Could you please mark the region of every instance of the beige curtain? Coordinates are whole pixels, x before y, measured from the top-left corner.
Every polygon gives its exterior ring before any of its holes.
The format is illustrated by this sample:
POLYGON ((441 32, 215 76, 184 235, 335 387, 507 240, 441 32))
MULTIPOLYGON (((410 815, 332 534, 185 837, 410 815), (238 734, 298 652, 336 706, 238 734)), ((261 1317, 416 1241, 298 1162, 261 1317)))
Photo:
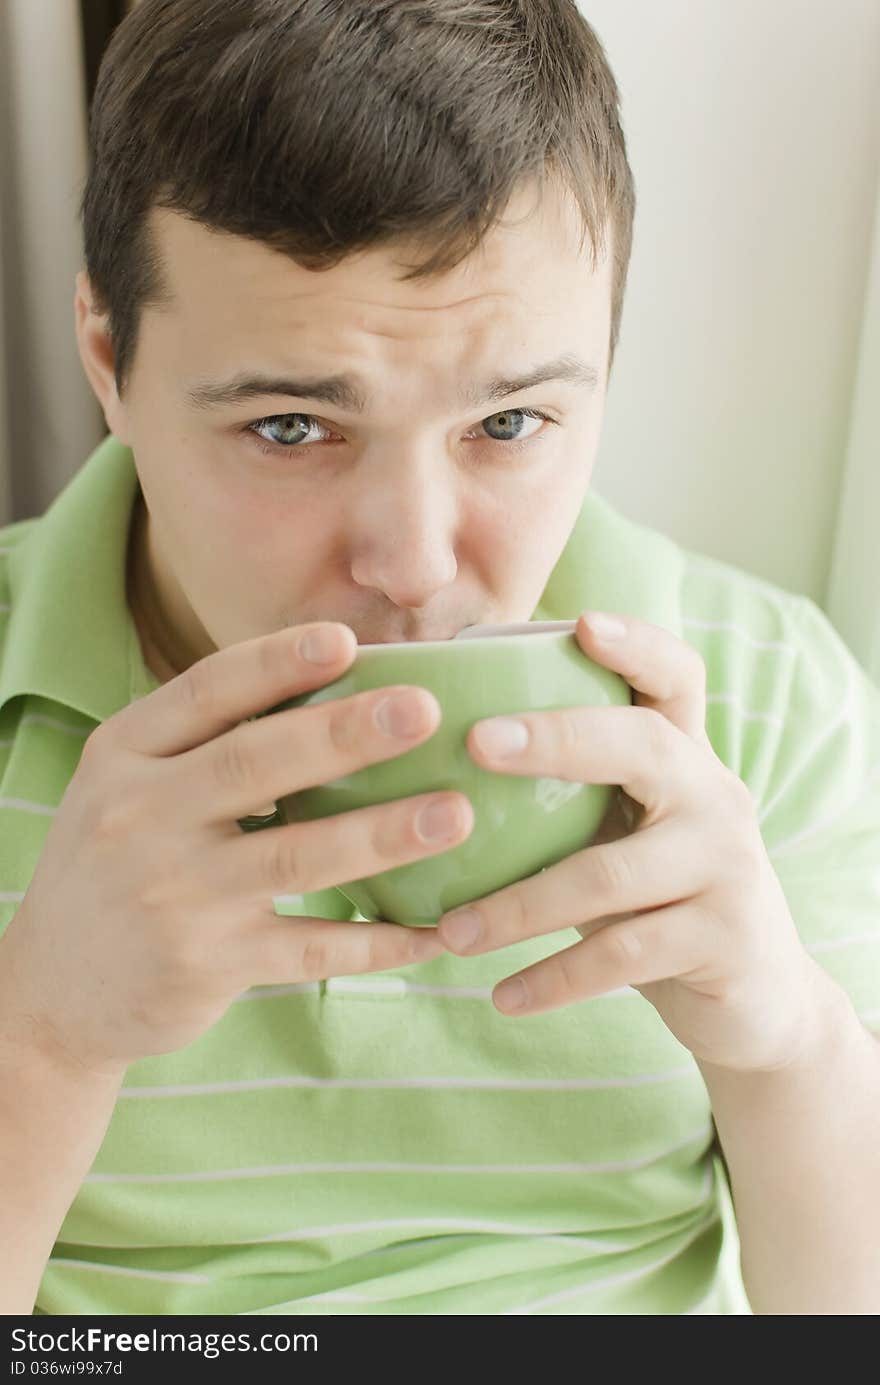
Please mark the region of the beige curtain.
POLYGON ((0 525, 41 514, 106 432, 102 415, 83 372, 76 348, 73 310, 74 278, 82 263, 77 207, 86 168, 86 95, 78 0, 0 0, 0 417, 0 525))

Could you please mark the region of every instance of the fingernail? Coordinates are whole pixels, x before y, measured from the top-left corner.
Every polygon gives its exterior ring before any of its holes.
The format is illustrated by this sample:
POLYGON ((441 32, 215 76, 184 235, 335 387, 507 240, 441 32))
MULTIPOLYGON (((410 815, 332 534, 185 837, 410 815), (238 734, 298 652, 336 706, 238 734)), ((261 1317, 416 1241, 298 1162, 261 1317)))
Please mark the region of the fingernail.
POLYGON ((585 619, 591 631, 598 640, 610 642, 622 638, 626 632, 626 628, 622 621, 612 616, 602 613, 591 612, 585 615, 585 619))
POLYGON ((377 726, 387 735, 401 737, 420 735, 426 730, 429 724, 429 713, 424 703, 407 693, 386 697, 374 709, 374 719, 377 726))
POLYGON ((453 948, 468 948, 478 941, 481 933, 481 928, 478 916, 473 910, 463 910, 448 916, 443 922, 443 931, 453 948))
POLYGON ((420 809, 415 820, 416 830, 423 841, 434 842, 451 840, 459 835, 460 825, 457 804, 447 799, 434 799, 420 809))
POLYGON ((320 664, 332 663, 338 658, 341 651, 341 642, 337 632, 326 628, 318 628, 310 631, 302 638, 299 644, 299 652, 302 658, 309 662, 320 664))
POLYGON ((525 982, 519 976, 505 980, 497 987, 494 993, 495 1002, 505 1010, 515 1010, 523 1008, 527 1002, 528 994, 525 982))
POLYGON ((529 735, 528 730, 523 722, 508 718, 495 718, 478 724, 474 735, 479 749, 486 755, 505 756, 520 752, 528 745, 529 735))

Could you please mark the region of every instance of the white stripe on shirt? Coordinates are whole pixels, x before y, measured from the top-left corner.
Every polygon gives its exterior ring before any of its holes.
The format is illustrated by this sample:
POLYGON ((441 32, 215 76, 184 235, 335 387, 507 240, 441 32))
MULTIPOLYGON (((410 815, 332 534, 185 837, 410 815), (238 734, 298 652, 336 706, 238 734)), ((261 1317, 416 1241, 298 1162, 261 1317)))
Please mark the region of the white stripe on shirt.
POLYGON ((436 1076, 417 1077, 323 1078, 297 1074, 267 1078, 195 1084, 179 1084, 167 1086, 121 1087, 118 1098, 179 1098, 288 1088, 329 1089, 403 1089, 428 1090, 434 1089, 504 1091, 566 1091, 614 1089, 667 1083, 683 1077, 693 1078, 700 1075, 694 1063, 663 1072, 639 1074, 625 1077, 571 1079, 498 1079, 478 1077, 436 1076))
POLYGON ((609 1173, 631 1171, 658 1162, 698 1141, 710 1142, 714 1135, 713 1127, 704 1123, 698 1130, 672 1145, 648 1155, 626 1160, 605 1162, 579 1162, 539 1164, 443 1164, 385 1161, 376 1162, 344 1161, 297 1163, 204 1171, 149 1174, 127 1173, 91 1173, 86 1176, 84 1183, 202 1183, 326 1173, 472 1175, 609 1173))

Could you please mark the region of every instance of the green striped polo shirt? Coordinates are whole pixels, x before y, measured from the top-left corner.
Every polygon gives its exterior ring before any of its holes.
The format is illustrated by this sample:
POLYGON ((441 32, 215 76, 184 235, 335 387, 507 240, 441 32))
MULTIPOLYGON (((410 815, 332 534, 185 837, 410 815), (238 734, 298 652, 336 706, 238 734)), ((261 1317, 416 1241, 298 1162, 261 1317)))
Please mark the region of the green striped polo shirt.
MULTIPOLYGON (((237 996, 214 1028, 180 1051, 130 1065, 105 1139, 61 1226, 37 1294, 37 1314, 748 1314, 739 1271, 736 1226, 706 1090, 695 1061, 637 990, 628 987, 544 1014, 513 1019, 493 1009, 491 988, 505 976, 579 939, 573 928, 472 959, 448 955, 392 971, 302 984, 257 986, 237 996)), ((744 780, 755 799, 763 836, 804 944, 845 990, 866 1025, 880 1028, 880 694, 813 601, 694 552, 628 519, 592 490, 532 618, 573 618, 585 607, 632 613, 668 629, 698 649, 707 668, 707 731, 720 758, 744 780)), ((15 914, 87 737, 97 724, 158 686, 144 662, 125 596, 125 556, 137 477, 131 451, 110 435, 41 515, 0 530, 0 932, 15 914)), ((276 913, 357 917, 337 890, 274 899, 276 913)))

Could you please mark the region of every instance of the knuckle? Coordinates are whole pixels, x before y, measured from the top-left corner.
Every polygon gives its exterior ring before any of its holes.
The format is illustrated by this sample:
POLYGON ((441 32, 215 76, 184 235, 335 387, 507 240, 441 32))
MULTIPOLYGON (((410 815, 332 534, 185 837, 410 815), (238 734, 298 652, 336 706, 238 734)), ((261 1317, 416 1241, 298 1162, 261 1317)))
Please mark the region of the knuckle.
POLYGON ((163 1034, 176 1017, 167 990, 152 987, 132 997, 129 1006, 130 1021, 139 1031, 150 1034, 163 1034))
POLYGON ((103 796, 91 814, 90 828, 93 839, 98 843, 111 843, 115 845, 125 841, 138 830, 139 806, 135 795, 122 793, 115 797, 103 796))
POLYGON ((744 894, 752 889, 762 877, 764 868, 762 858, 762 853, 755 849, 757 838, 741 832, 732 832, 724 843, 723 856, 717 868, 717 879, 744 894))
POLYGON ((685 648, 689 651, 689 670, 688 674, 689 684, 693 684, 698 690, 705 692, 707 681, 707 673, 705 660, 698 650, 690 644, 686 644, 685 648))
POLYGON ((733 810, 740 816, 757 821, 757 809, 755 801, 750 789, 737 774, 725 766, 725 773, 726 787, 733 810))
POLYGON ((575 947, 568 947, 557 954, 556 981, 554 988, 560 1001, 564 1003, 574 1002, 580 999, 580 987, 574 964, 574 958, 571 954, 575 951, 575 947))
POLYGON ((418 938, 419 928, 382 923, 378 928, 364 928, 364 937, 362 941, 362 950, 359 954, 361 971, 372 971, 393 969, 418 960, 418 938))
POLYGON ((381 861, 395 860, 403 854, 408 857, 415 851, 427 852, 428 847, 419 834, 417 826, 418 810, 412 803, 405 800, 389 805, 384 811, 380 810, 370 815, 368 831, 370 852, 381 861))
POLYGON ((669 764, 672 754, 672 723, 659 712, 652 708, 640 707, 633 710, 638 711, 643 725, 643 733, 647 752, 653 763, 662 772, 669 764))
POLYGON ((187 979, 195 979, 195 989, 203 980, 211 960, 211 954, 197 920, 183 910, 170 888, 151 882, 138 890, 135 897, 136 914, 146 945, 147 963, 140 969, 139 982, 143 987, 162 991, 187 979))
POLYGON ((287 642, 279 639, 276 634, 268 637, 257 638, 255 642, 256 663, 261 677, 267 684, 272 685, 280 680, 289 682, 291 670, 291 658, 287 642))
POLYGON ((213 766, 215 780, 220 790, 249 791, 258 791, 256 766, 252 739, 248 723, 232 729, 216 741, 213 766))
POLYGON ((716 839, 725 864, 721 874, 747 878, 760 856, 755 847, 761 841, 757 807, 750 790, 736 774, 725 767, 722 773, 720 787, 716 779, 711 804, 716 839))
MULTIPOLYGON (((169 915, 169 909, 173 908, 174 900, 166 871, 153 871, 137 890, 135 902, 138 914, 145 918, 155 920, 158 927, 163 931, 169 915)), ((175 938, 174 926, 172 924, 171 941, 175 938)))
POLYGON ((105 722, 98 725, 85 740, 80 757, 80 764, 92 767, 103 762, 104 757, 108 750, 111 735, 105 722))
POLYGON ((420 962, 423 957, 420 937, 421 929, 413 927, 403 928, 404 937, 396 944, 400 960, 398 965, 420 962))
POLYGON ((158 927, 165 945, 173 947, 199 911, 204 894, 201 882, 193 878, 188 852, 172 849, 166 839, 155 853, 139 853, 139 882, 136 887, 136 902, 139 913, 149 918, 153 927, 158 927))
POLYGON ((304 979, 311 980, 327 978, 331 973, 332 969, 329 964, 328 946, 324 940, 313 935, 304 940, 300 956, 300 969, 304 979))
POLYGON ((209 710, 216 700, 216 677, 212 665, 212 657, 208 656, 197 661, 177 677, 178 694, 189 710, 201 714, 209 710))
POLYGON ((633 883, 633 873, 625 855, 612 843, 607 847, 597 848, 594 854, 591 887, 602 901, 613 903, 621 896, 626 896, 631 890, 633 883))
POLYGON ((622 922, 608 926, 601 930, 597 942, 605 958, 614 970, 631 968, 642 956, 642 944, 635 930, 622 922))
POLYGON ((292 831, 284 828, 278 828, 259 834, 267 838, 263 867, 263 875, 267 888, 275 893, 305 893, 305 882, 302 877, 302 846, 300 828, 296 827, 292 831))
POLYGON ((210 957, 203 938, 191 926, 187 927, 183 919, 166 915, 164 956, 166 976, 178 982, 194 977, 198 983, 203 983, 210 964, 210 957))
POLYGON ((420 960, 420 940, 419 935, 423 930, 417 927, 399 926, 389 926, 389 932, 364 929, 367 936, 363 939, 362 952, 358 955, 362 970, 384 970, 400 967, 420 960))
POLYGON ((357 738, 357 718, 352 715, 350 706, 345 703, 328 705, 325 727, 328 742, 332 751, 344 755, 352 750, 357 738))
POLYGON ((577 709, 563 709, 557 719, 558 748, 565 757, 574 753, 581 741, 582 735, 579 715, 577 709))
MULTIPOLYGON (((512 937, 519 939, 528 937, 530 933, 530 915, 526 890, 522 888, 513 890, 508 900, 503 901, 505 912, 508 916, 510 933, 512 937)), ((481 920, 485 935, 489 935, 491 927, 491 921, 487 910, 484 908, 476 910, 481 920)))

